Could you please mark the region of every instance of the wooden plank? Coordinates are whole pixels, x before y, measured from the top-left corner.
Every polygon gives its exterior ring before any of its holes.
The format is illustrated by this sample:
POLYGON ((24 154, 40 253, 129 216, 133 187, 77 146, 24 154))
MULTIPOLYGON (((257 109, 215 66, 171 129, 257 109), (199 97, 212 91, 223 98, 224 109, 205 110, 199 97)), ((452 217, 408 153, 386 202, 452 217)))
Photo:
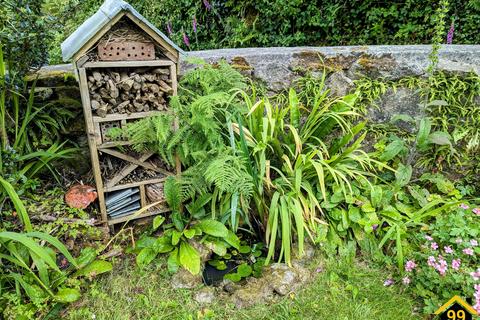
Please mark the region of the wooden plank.
MULTIPOLYGON (((161 177, 163 178, 159 178, 141 181, 124 184, 118 185, 116 185, 112 187, 104 187, 104 191, 106 192, 110 192, 139 186, 142 185, 159 183, 163 182, 168 178, 166 177, 161 177)), ((172 176, 172 173, 168 174, 172 176)))
POLYGON ((103 140, 102 134, 100 126, 100 123, 95 123, 95 122, 93 123, 94 127, 94 131, 96 144, 98 145, 102 144, 103 140))
POLYGON ((161 113, 161 111, 149 111, 147 112, 140 112, 128 114, 110 114, 105 117, 93 116, 93 122, 99 122, 97 123, 104 122, 117 121, 126 120, 130 120, 143 118, 155 115, 161 113))
MULTIPOLYGON (((131 164, 124 168, 116 175, 111 179, 107 181, 105 185, 105 189, 110 189, 114 186, 124 178, 130 173, 140 166, 137 164, 131 164)), ((143 155, 137 160, 141 161, 145 161, 146 160, 154 154, 155 153, 151 152, 143 155)), ((105 151, 109 149, 105 149, 101 151, 103 152, 107 152, 105 151)))
POLYGON ((122 146, 126 146, 131 145, 131 142, 129 141, 109 141, 111 142, 106 142, 101 144, 97 146, 97 149, 102 150, 104 149, 117 147, 122 146))
POLYGON ((77 51, 77 52, 73 57, 73 61, 77 61, 78 60, 88 52, 91 48, 97 42, 102 38, 104 34, 108 32, 111 28, 114 25, 125 15, 125 11, 121 11, 100 30, 88 41, 83 45, 81 49, 77 51))
POLYGON ((159 44, 165 49, 168 51, 163 53, 173 61, 178 62, 179 58, 179 53, 166 41, 154 31, 146 24, 130 13, 128 11, 126 14, 128 18, 129 18, 134 22, 159 44))
POLYGON ((105 224, 108 221, 106 209, 104 192, 103 183, 101 176, 100 165, 98 156, 98 152, 96 146, 96 138, 90 103, 89 91, 88 89, 86 72, 84 68, 79 68, 79 83, 82 101, 87 132, 87 136, 90 152, 92 168, 96 185, 102 220, 105 224))
POLYGON ((165 59, 161 59, 157 60, 135 61, 104 61, 88 62, 83 65, 84 68, 107 68, 128 67, 147 67, 168 66, 176 65, 173 61, 165 59))
POLYGON ((139 187, 140 195, 140 199, 141 207, 145 207, 147 204, 145 185, 140 185, 139 187))
POLYGON ((105 149, 101 151, 108 154, 109 154, 113 156, 124 160, 138 165, 150 170, 161 173, 165 170, 162 170, 162 169, 152 165, 152 164, 143 162, 146 160, 142 161, 133 157, 124 154, 115 150, 109 149, 105 149))
POLYGON ((128 221, 147 217, 160 214, 161 213, 169 212, 172 211, 168 208, 163 208, 165 209, 156 209, 153 211, 147 211, 143 213, 132 218, 133 214, 129 215, 109 220, 107 224, 112 225, 128 221))
MULTIPOLYGON (((170 67, 171 83, 171 84, 173 91, 173 95, 176 96, 178 91, 177 77, 176 66, 174 65, 170 67)), ((175 167, 176 173, 178 176, 181 172, 181 162, 179 157, 177 153, 175 156, 175 167)), ((179 121, 177 117, 174 121, 174 130, 178 130, 179 126, 179 121)))

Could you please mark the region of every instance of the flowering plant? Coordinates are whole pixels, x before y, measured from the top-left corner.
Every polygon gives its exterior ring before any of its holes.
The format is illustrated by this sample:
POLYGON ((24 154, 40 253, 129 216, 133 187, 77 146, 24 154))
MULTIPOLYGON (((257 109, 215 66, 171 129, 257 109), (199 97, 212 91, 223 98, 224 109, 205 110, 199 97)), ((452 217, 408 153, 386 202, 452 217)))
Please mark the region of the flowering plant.
POLYGON ((417 295, 423 298, 425 305, 425 313, 432 313, 446 301, 454 295, 458 295, 470 302, 476 310, 480 313, 480 249, 478 241, 480 233, 480 216, 477 214, 480 210, 467 204, 462 204, 450 214, 439 216, 426 233, 420 234, 416 238, 421 243, 419 251, 411 254, 404 267, 400 281, 417 295))

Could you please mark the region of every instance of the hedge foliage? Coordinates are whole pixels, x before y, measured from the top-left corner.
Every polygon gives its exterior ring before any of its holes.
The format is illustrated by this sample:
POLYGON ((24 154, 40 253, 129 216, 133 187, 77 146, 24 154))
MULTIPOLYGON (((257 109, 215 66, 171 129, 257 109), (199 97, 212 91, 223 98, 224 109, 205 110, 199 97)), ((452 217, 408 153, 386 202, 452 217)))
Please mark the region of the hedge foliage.
MULTIPOLYGON (((370 0, 315 0, 311 1, 297 0, 246 0, 240 1, 226 0, 131 0, 129 2, 141 13, 161 30, 168 34, 167 24, 171 25, 172 32, 169 36, 184 48, 192 50, 228 47, 293 46, 309 45, 320 46, 388 44, 430 44, 435 24, 434 11, 439 4, 439 0, 410 0, 392 1, 370 0), (197 33, 193 29, 193 19, 197 20, 197 33), (185 45, 184 34, 189 38, 190 46, 185 45)), ((97 10, 103 0, 46 0, 45 10, 56 17, 58 25, 56 39, 52 44, 51 50, 53 62, 59 60, 59 44, 87 18, 97 10)), ((469 44, 480 43, 478 24, 480 20, 480 0, 450 0, 446 29, 453 23, 455 28, 453 44, 469 44)))

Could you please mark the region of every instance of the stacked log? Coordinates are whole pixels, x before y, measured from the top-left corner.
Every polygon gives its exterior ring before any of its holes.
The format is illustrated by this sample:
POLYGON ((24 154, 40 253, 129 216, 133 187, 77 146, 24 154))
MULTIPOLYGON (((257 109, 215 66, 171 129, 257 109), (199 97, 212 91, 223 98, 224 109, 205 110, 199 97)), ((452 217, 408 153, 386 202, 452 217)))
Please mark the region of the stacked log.
POLYGON ((91 104, 92 109, 99 117, 104 117, 108 114, 126 114, 159 110, 166 110, 167 106, 167 96, 172 94, 173 90, 171 86, 170 71, 168 68, 136 68, 127 73, 124 68, 121 72, 98 70, 92 72, 88 77, 88 86, 90 94, 91 104))

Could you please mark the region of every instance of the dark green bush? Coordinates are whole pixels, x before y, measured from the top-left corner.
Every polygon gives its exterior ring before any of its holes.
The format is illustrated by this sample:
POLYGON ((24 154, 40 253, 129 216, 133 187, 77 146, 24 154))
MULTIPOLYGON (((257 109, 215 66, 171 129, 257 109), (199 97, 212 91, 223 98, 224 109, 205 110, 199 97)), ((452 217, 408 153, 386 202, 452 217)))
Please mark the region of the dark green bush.
MULTIPOLYGON (((173 32, 170 37, 178 44, 187 49, 183 41, 183 32, 189 37, 191 50, 230 47, 256 47, 313 45, 321 46, 390 44, 426 44, 431 42, 436 22, 433 17, 438 4, 437 0, 418 1, 414 0, 394 1, 359 0, 351 1, 326 0, 322 1, 278 0, 247 0, 243 1, 223 0, 194 1, 186 0, 129 0, 131 4, 162 31, 168 34, 166 25, 170 22, 173 32), (198 22, 197 34, 193 30, 192 23, 195 16, 198 22), (212 8, 206 9, 209 4, 212 8)), ((103 0, 49 0, 46 7, 52 14, 65 20, 52 47, 54 62, 59 60, 59 44, 67 36, 82 22, 97 10, 103 0)), ((478 22, 480 18, 480 0, 451 0, 447 19, 446 28, 454 21, 455 31, 453 42, 465 44, 480 43, 480 35, 478 31, 478 22)))

